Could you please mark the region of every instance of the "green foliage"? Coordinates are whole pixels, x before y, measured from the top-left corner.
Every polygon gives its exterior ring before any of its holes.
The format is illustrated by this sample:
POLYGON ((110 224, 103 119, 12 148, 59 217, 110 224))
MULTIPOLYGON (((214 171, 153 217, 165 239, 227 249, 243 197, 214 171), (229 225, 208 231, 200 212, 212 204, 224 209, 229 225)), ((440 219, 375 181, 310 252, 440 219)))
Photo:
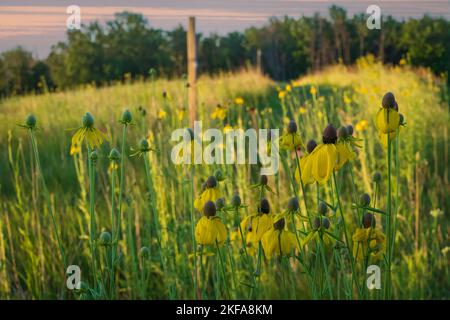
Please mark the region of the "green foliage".
MULTIPOLYGON (((361 57, 371 53, 384 63, 397 64, 403 60, 415 66, 429 67, 435 74, 450 73, 450 22, 442 18, 432 18, 428 16, 399 22, 390 16, 382 18, 381 30, 369 30, 366 24, 367 14, 359 14, 349 17, 343 8, 331 5, 328 18, 317 14, 311 17, 294 18, 290 17, 272 18, 263 26, 249 28, 242 32, 232 32, 225 35, 214 34, 206 35, 198 34, 198 72, 205 74, 211 74, 242 69, 259 63, 258 52, 261 52, 261 70, 275 80, 288 80, 336 63, 351 64, 361 57)), ((148 70, 154 68, 161 77, 178 77, 186 73, 186 31, 181 25, 169 31, 152 28, 142 14, 124 12, 115 14, 114 19, 102 25, 95 21, 78 30, 68 31, 66 42, 55 44, 46 60, 36 62, 30 53, 20 48, 5 52, 0 58, 0 95, 20 94, 31 91, 41 92, 48 89, 65 88, 86 84, 98 85, 144 77, 148 77, 148 70)))

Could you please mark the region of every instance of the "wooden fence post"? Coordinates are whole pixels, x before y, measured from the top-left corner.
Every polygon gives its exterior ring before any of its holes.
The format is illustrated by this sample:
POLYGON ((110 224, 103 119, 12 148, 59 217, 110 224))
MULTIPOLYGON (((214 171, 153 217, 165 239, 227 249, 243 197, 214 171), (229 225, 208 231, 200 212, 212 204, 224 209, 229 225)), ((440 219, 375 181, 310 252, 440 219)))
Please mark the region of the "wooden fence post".
POLYGON ((189 87, 188 91, 189 111, 189 123, 192 129, 197 116, 197 83, 196 85, 197 77, 197 55, 196 42, 195 21, 195 17, 189 17, 188 29, 187 34, 187 70, 189 87))

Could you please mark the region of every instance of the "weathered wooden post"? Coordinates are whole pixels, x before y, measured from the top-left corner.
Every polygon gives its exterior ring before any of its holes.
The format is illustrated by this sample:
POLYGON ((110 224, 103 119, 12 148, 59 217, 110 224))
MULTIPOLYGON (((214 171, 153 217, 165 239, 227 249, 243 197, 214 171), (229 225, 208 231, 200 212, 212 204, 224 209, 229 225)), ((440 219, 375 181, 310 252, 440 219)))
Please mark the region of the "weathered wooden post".
POLYGON ((197 55, 196 42, 195 21, 195 17, 189 17, 188 29, 187 34, 187 70, 189 87, 188 91, 189 109, 189 123, 192 129, 197 116, 197 88, 196 84, 197 78, 197 55))

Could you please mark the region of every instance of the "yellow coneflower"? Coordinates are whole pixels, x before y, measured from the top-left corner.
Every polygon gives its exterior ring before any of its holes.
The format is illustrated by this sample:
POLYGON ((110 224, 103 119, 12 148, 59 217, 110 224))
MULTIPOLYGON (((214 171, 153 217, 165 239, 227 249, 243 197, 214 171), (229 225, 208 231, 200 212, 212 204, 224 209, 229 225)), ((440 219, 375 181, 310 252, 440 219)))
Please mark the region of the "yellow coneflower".
POLYGON ((280 92, 279 90, 278 97, 281 101, 282 100, 284 99, 287 93, 286 91, 282 90, 280 92))
POLYGON ((311 86, 310 91, 310 92, 313 96, 316 95, 317 91, 316 87, 315 86, 311 86))
POLYGON ((157 118, 160 120, 164 119, 167 115, 167 114, 164 110, 160 110, 157 115, 157 118))
POLYGON ((388 142, 388 135, 389 135, 389 138, 391 141, 395 139, 397 135, 397 132, 400 132, 402 126, 405 126, 404 122, 404 118, 402 114, 399 113, 399 124, 398 131, 393 132, 386 134, 385 134, 381 132, 378 133, 380 141, 384 148, 387 148, 388 142))
POLYGON ((233 130, 233 127, 228 124, 226 124, 223 129, 223 131, 225 134, 230 131, 233 130))
POLYGON ((241 97, 236 97, 234 101, 236 105, 240 105, 240 106, 244 104, 244 99, 241 97))
MULTIPOLYGON (((272 217, 270 213, 270 206, 268 200, 263 198, 260 203, 258 210, 258 213, 250 218, 251 228, 251 232, 249 232, 249 240, 254 243, 258 243, 262 238, 265 233, 272 227, 273 223, 272 217)), ((245 227, 247 223, 244 218, 243 222, 245 227)))
POLYGON ((294 120, 290 120, 286 132, 279 139, 279 144, 280 148, 288 150, 296 150, 303 144, 300 136, 298 132, 297 131, 297 125, 294 120))
POLYGON ((76 144, 72 144, 70 148, 70 155, 72 156, 81 152, 81 145, 76 144))
POLYGON ((396 131, 400 123, 400 119, 398 111, 398 106, 394 96, 392 93, 388 92, 384 96, 382 100, 382 106, 379 110, 376 115, 375 121, 375 125, 379 133, 386 134, 391 133, 396 131))
POLYGON ((202 188, 204 187, 204 189, 194 202, 194 206, 197 210, 201 212, 202 211, 204 207, 206 202, 211 201, 215 202, 219 197, 220 199, 220 192, 219 192, 217 179, 213 176, 209 176, 207 180, 202 188))
POLYGON ((94 127, 94 119, 92 115, 88 112, 82 117, 82 127, 78 128, 72 138, 71 149, 76 150, 77 147, 81 145, 84 140, 86 141, 87 145, 91 148, 95 148, 101 145, 104 140, 108 140, 107 136, 102 132, 94 127))
POLYGON ((353 133, 353 129, 352 125, 347 127, 340 127, 337 133, 338 137, 338 141, 336 147, 338 153, 337 160, 335 167, 336 170, 339 170, 347 161, 352 160, 356 158, 356 153, 353 149, 353 146, 361 147, 359 143, 357 143, 361 140, 357 140, 350 135, 353 133))
POLYGON ((226 115, 226 110, 223 106, 219 105, 217 105, 215 109, 211 114, 211 118, 213 119, 217 119, 221 120, 225 119, 226 115))
POLYGON ((302 105, 299 109, 300 114, 305 114, 307 111, 307 109, 303 106, 302 105))
POLYGON ((297 247, 297 243, 295 235, 292 232, 285 230, 285 222, 284 218, 274 221, 273 225, 263 236, 261 240, 263 249, 266 257, 270 258, 284 255, 288 255, 297 247))
POLYGON ((356 260, 360 261, 369 256, 371 258, 375 260, 381 259, 386 249, 386 237, 383 232, 373 227, 366 228, 358 228, 355 232, 352 237, 353 243, 353 254, 356 260))
POLYGON ((219 217, 216 216, 216 207, 213 201, 207 201, 203 208, 203 215, 198 222, 195 228, 195 237, 197 244, 206 245, 219 245, 223 244, 226 240, 227 236, 227 231, 225 226, 219 217))
MULTIPOLYGON (((313 140, 309 140, 306 146, 307 154, 300 158, 300 168, 302 180, 303 184, 309 184, 314 182, 314 179, 311 174, 311 165, 310 156, 312 152, 313 152, 317 145, 317 143, 313 140)), ((299 169, 297 166, 295 173, 295 177, 297 181, 300 181, 300 174, 299 169)))
POLYGON ((285 91, 287 92, 291 92, 292 88, 293 87, 289 84, 288 83, 285 87, 285 91))
POLYGON ((361 120, 355 125, 355 129, 357 132, 361 132, 367 129, 368 125, 368 121, 364 119, 362 120, 361 120))
POLYGON ((330 123, 324 131, 323 136, 323 143, 318 145, 313 151, 310 156, 309 162, 311 162, 310 166, 310 173, 313 179, 320 184, 324 184, 328 181, 332 174, 336 164, 338 152, 336 148, 335 144, 337 140, 337 132, 335 128, 331 124, 330 123))

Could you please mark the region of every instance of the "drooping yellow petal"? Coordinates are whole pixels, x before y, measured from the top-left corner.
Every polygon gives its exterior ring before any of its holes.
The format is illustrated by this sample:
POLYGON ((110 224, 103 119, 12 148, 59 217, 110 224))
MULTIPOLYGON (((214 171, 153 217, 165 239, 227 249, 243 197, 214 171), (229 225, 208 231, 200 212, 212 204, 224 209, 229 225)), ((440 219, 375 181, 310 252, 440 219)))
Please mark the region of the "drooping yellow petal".
POLYGON ((205 245, 215 245, 216 243, 220 245, 223 244, 226 240, 227 235, 227 231, 225 226, 222 222, 219 217, 209 217, 203 216, 198 222, 195 229, 195 237, 198 244, 205 245))
POLYGON ((395 132, 399 125, 400 118, 398 113, 395 109, 387 108, 380 108, 376 115, 375 121, 375 125, 378 131, 385 134, 392 132, 395 132))

